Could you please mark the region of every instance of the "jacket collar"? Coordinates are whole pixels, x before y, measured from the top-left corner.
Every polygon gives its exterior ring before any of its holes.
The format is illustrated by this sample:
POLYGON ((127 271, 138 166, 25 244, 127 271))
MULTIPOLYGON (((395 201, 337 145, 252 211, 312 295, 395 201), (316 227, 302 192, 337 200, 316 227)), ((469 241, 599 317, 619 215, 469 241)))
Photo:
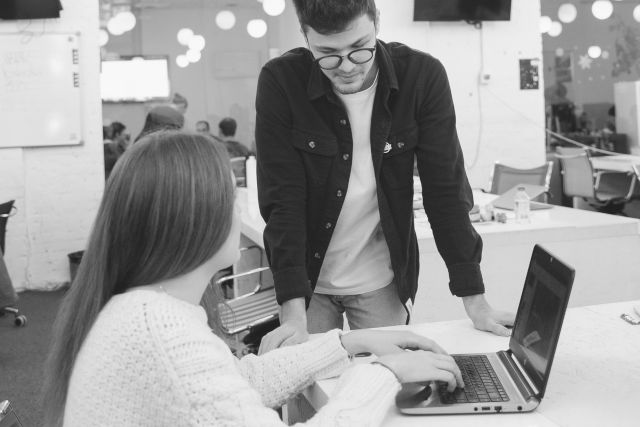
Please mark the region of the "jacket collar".
MULTIPOLYGON (((397 78, 390 54, 385 43, 377 39, 376 46, 376 59, 379 69, 378 82, 385 82, 390 89, 395 90, 399 88, 397 78)), ((307 89, 308 96, 310 100, 314 100, 323 96, 333 93, 331 82, 324 74, 309 51, 309 56, 312 60, 311 71, 307 89)))

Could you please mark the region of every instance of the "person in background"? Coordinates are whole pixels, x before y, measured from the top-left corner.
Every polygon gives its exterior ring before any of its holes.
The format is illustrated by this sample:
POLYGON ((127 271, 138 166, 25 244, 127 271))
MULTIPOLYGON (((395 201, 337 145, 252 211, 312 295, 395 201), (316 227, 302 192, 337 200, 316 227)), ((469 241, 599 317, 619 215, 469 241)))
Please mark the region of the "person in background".
POLYGON ((188 100, 184 96, 179 93, 175 92, 171 100, 172 105, 183 115, 185 115, 188 108, 188 100))
POLYGON ((218 127, 218 138, 226 147, 230 157, 232 158, 241 157, 245 157, 251 154, 250 150, 243 144, 235 140, 235 136, 237 128, 237 123, 235 119, 228 117, 226 117, 219 122, 218 127))
POLYGON ((182 129, 184 125, 184 115, 172 106, 164 105, 160 106, 157 106, 151 109, 147 115, 145 121, 143 128, 139 135, 135 138, 134 143, 147 134, 161 130, 172 130, 182 129))
POLYGON ((200 120, 196 122, 196 132, 206 135, 216 141, 221 142, 222 142, 221 139, 214 135, 210 132, 210 125, 208 121, 204 120, 200 120))
POLYGON ((281 326, 263 338, 260 352, 307 340, 309 334, 342 327, 345 313, 351 330, 409 323, 410 306, 417 292, 419 264, 418 246, 413 219, 413 168, 416 157, 424 204, 438 249, 448 269, 451 293, 462 298, 466 311, 476 328, 507 336, 515 315, 493 310, 486 301, 481 270, 482 240, 468 219, 474 203, 457 134, 454 107, 446 73, 441 63, 431 56, 399 43, 385 43, 377 39, 379 17, 374 0, 293 0, 307 47, 298 48, 268 62, 260 72, 256 102, 256 133, 259 208, 266 223, 264 241, 281 309, 281 326))
MULTIPOLYGON (((115 164, 119 158, 126 150, 130 144, 130 135, 125 132, 126 126, 120 122, 115 121, 108 127, 109 131, 107 135, 109 135, 110 139, 105 139, 104 150, 105 179, 108 177, 115 164)), ((104 126, 103 128, 103 136, 105 133, 104 126)))
POLYGON ((234 207, 235 191, 228 156, 223 147, 203 135, 168 131, 149 134, 131 147, 120 159, 107 183, 78 274, 62 303, 55 322, 47 366, 44 398, 46 426, 174 426, 178 425, 285 426, 273 409, 320 377, 343 374, 331 398, 306 425, 358 427, 379 425, 402 383, 438 380, 446 382, 449 390, 464 386, 457 364, 433 341, 409 332, 364 330, 344 333, 335 329, 310 342, 273 351, 265 356, 248 355, 238 361, 223 340, 210 329, 205 311, 199 304, 212 276, 220 269, 234 263, 239 257, 240 221, 234 207), (351 364, 348 356, 366 351, 378 355, 376 362, 351 364))

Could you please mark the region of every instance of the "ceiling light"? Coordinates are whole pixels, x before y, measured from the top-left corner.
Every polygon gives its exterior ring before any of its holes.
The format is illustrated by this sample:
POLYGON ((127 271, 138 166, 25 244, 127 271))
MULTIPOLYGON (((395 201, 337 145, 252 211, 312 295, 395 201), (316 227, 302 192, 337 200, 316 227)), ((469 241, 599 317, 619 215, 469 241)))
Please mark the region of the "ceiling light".
POLYGON ((194 63, 199 61, 201 58, 201 52, 198 50, 190 50, 192 49, 188 50, 185 56, 190 63, 194 63))
POLYGON ((119 17, 121 15, 117 15, 110 18, 107 23, 107 28, 110 33, 114 35, 118 36, 124 33, 125 31, 122 24, 121 23, 119 17))
POLYGON ((556 37, 560 35, 562 32, 563 28, 561 23, 557 21, 553 21, 549 30, 547 34, 552 37, 556 37))
POLYGON ((100 29, 99 32, 98 40, 99 42, 99 46, 101 47, 105 46, 108 43, 109 39, 109 33, 104 29, 100 29))
POLYGON ((125 12, 121 12, 116 16, 125 32, 132 30, 135 26, 136 24, 136 18, 134 14, 130 11, 123 11, 125 12))
POLYGON ((216 16, 215 21, 218 27, 224 30, 228 30, 234 27, 236 22, 236 18, 233 12, 226 10, 221 10, 216 16))
POLYGON ((638 22, 640 22, 640 4, 633 9, 633 15, 634 19, 638 22))
POLYGON ((189 65, 189 61, 186 55, 178 55, 176 58, 176 63, 180 68, 184 68, 189 65))
POLYGON ((178 31, 177 35, 177 39, 180 44, 186 46, 190 43, 189 42, 194 35, 193 31, 191 29, 187 28, 183 28, 178 31))
POLYGON ((592 13, 597 19, 604 20, 608 19, 612 15, 613 11, 613 4, 608 0, 598 0, 593 2, 592 7, 592 13))
POLYGON ((558 17, 561 22, 566 23, 571 23, 576 19, 577 15, 577 9, 574 4, 569 3, 565 3, 560 6, 558 12, 558 17))
POLYGON ((205 40, 203 36, 201 35, 194 35, 188 43, 188 46, 190 50, 200 51, 204 49, 205 45, 205 40))
POLYGON ((589 47, 587 52, 589 56, 590 57, 595 59, 600 57, 602 53, 602 49, 598 46, 596 45, 594 45, 589 47))
POLYGON ((539 31, 542 33, 547 33, 551 27, 552 19, 548 16, 541 16, 539 23, 539 31))
POLYGON ((267 30, 267 25, 265 21, 261 19, 253 19, 248 22, 247 26, 247 30, 250 36, 256 38, 261 38, 266 34, 267 30))
POLYGON ((276 16, 281 15, 285 8, 285 0, 264 0, 262 5, 265 13, 271 16, 276 16))

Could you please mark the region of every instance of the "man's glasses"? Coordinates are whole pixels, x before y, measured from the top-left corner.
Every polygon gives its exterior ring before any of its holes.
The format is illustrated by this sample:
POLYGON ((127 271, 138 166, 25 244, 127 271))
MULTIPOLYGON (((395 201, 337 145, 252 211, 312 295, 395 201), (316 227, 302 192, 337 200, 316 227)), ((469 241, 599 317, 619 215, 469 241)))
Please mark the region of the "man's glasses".
POLYGON ((374 57, 375 47, 373 48, 362 48, 354 50, 344 56, 338 55, 329 55, 318 58, 315 60, 322 69, 331 70, 340 67, 345 57, 355 64, 363 64, 368 62, 374 57))

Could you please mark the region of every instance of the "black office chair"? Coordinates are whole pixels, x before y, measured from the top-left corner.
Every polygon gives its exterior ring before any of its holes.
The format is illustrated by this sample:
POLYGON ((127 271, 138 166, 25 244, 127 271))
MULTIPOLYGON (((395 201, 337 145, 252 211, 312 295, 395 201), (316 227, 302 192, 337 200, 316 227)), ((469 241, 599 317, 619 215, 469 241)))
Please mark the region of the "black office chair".
POLYGON ((589 151, 582 148, 574 148, 556 147, 556 156, 560 159, 562 170, 563 191, 566 196, 574 198, 574 208, 575 206, 575 198, 581 198, 598 211, 604 213, 625 215, 623 211, 626 203, 633 196, 637 179, 635 174, 622 172, 600 171, 594 171, 589 151), (603 184, 606 179, 614 179, 620 177, 625 184, 623 188, 618 189, 614 188, 605 190, 603 184))
POLYGON ((2 292, 3 287, 8 288, 10 293, 7 299, 14 300, 8 305, 0 308, 0 317, 6 314, 12 314, 14 317, 14 322, 15 326, 25 326, 27 321, 27 317, 20 313, 17 307, 15 307, 15 300, 16 298, 6 266, 4 262, 5 240, 6 225, 9 217, 15 215, 15 211, 14 200, 0 204, 0 279, 5 283, 0 283, 0 292, 2 292))

